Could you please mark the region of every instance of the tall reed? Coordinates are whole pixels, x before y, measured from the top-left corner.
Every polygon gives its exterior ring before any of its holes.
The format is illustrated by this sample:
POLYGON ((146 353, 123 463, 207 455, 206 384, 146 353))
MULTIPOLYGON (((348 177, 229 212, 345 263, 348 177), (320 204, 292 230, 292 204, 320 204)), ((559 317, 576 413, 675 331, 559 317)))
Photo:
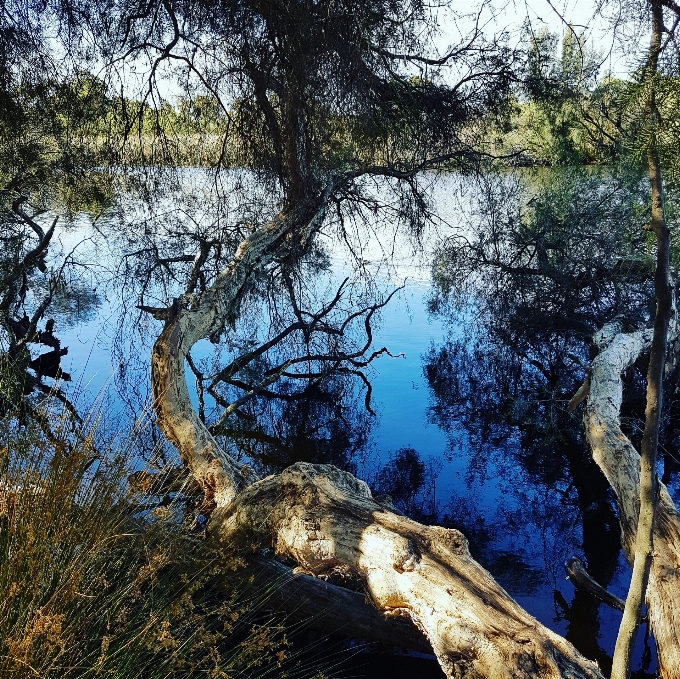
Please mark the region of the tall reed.
POLYGON ((229 572, 239 564, 224 562, 182 522, 173 506, 152 508, 156 490, 147 484, 131 489, 128 478, 136 463, 130 456, 97 453, 91 436, 81 437, 67 445, 53 445, 36 430, 12 426, 5 430, 5 442, 0 444, 0 676, 57 678, 112 677, 174 678, 179 677, 250 678, 311 675, 317 669, 293 662, 297 668, 290 672, 289 644, 284 627, 263 605, 263 595, 247 592, 247 578, 231 578, 237 584, 230 588, 229 572))

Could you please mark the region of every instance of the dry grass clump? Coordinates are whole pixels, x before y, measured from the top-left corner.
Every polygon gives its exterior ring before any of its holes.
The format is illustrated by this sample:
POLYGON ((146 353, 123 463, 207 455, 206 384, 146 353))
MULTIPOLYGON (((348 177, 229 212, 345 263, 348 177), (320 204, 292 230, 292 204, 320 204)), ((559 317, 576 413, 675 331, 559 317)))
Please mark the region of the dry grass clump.
POLYGON ((0 444, 0 677, 74 678, 79 677, 249 677, 285 676, 289 647, 284 628, 262 609, 262 594, 248 593, 243 577, 229 590, 229 574, 234 565, 221 562, 197 535, 188 530, 171 507, 153 510, 154 488, 130 489, 127 482, 134 460, 96 453, 91 436, 68 446, 53 446, 35 430, 12 427, 5 431, 6 442, 0 444))

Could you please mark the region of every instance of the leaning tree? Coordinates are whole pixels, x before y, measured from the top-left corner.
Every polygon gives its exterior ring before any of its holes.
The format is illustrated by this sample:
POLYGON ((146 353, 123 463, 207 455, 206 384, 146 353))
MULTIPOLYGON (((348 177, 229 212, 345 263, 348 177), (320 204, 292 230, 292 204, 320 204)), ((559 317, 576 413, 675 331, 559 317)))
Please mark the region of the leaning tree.
POLYGON ((192 405, 184 367, 194 344, 208 337, 216 341, 242 312, 251 288, 264 276, 292 277, 319 232, 335 217, 341 224, 359 208, 381 210, 370 182, 383 181, 392 188, 408 224, 417 230, 427 210, 416 175, 427 170, 469 168, 480 156, 474 145, 477 126, 503 115, 514 76, 515 55, 498 41, 483 38, 479 15, 470 33, 441 54, 432 52, 435 17, 430 7, 419 2, 177 2, 162 1, 133 7, 118 6, 113 13, 122 19, 114 28, 102 21, 102 30, 129 58, 149 60, 150 77, 141 95, 148 101, 159 95, 154 83, 170 73, 218 102, 227 121, 219 164, 252 168, 277 198, 266 216, 249 225, 222 269, 210 276, 197 274, 217 244, 207 242, 197 252, 185 291, 163 308, 147 309, 164 325, 152 352, 152 385, 157 423, 203 490, 208 535, 225 553, 255 553, 274 570, 296 563, 296 603, 326 601, 323 619, 348 633, 423 647, 422 636, 403 622, 410 620, 424 634, 448 676, 601 676, 597 667, 523 611, 470 556, 464 536, 458 531, 420 525, 378 503, 364 483, 332 466, 297 463, 280 474, 258 479, 253 469, 228 456, 192 405), (319 595, 319 582, 324 581, 325 599, 319 595))

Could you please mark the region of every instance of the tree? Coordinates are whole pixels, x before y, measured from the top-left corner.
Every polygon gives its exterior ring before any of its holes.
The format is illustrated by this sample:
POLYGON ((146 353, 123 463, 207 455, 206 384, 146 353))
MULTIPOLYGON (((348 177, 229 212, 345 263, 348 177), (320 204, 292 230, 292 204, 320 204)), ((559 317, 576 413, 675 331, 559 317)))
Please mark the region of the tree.
MULTIPOLYGON (((652 27, 644 77, 646 87, 645 118, 650 128, 647 151, 647 167, 651 189, 651 218, 649 228, 656 238, 656 258, 655 285, 656 307, 647 378, 647 401, 645 415, 645 427, 641 444, 639 482, 639 512, 635 542, 633 573, 614 655, 612 677, 619 679, 630 677, 630 660, 649 580, 654 548, 654 529, 658 500, 656 459, 663 400, 663 376, 666 359, 669 326, 672 314, 673 296, 669 275, 670 247, 670 234, 665 217, 660 155, 658 150, 656 129, 659 124, 659 111, 657 106, 655 80, 658 74, 664 28, 664 14, 661 0, 652 0, 649 7, 652 27)), ((665 671, 673 671, 674 661, 664 658, 665 671)), ((655 629, 660 628, 660 620, 654 624, 655 629)), ((668 652, 665 647, 661 653, 668 652)))
MULTIPOLYGON (((184 370, 194 344, 203 339, 219 340, 242 311, 260 280, 281 282, 299 275, 301 261, 310 254, 315 235, 329 223, 333 209, 341 225, 364 210, 379 212, 383 207, 371 193, 370 182, 381 179, 393 187, 400 217, 416 231, 428 212, 416 175, 425 170, 472 168, 479 155, 472 144, 473 123, 483 116, 503 116, 514 73, 514 54, 495 41, 485 42, 478 23, 469 36, 442 55, 427 52, 432 27, 427 6, 415 1, 354 3, 322 2, 161 2, 144 5, 85 3, 59 5, 66 27, 93 30, 105 56, 117 64, 148 58, 150 64, 141 101, 126 124, 126 132, 143 130, 146 109, 162 114, 156 82, 173 65, 184 82, 218 101, 230 128, 222 147, 221 164, 251 168, 270 189, 269 200, 218 238, 196 237, 192 250, 153 264, 185 271, 182 293, 147 311, 164 324, 152 354, 152 384, 158 425, 176 448, 205 495, 203 510, 210 539, 225 556, 261 550, 270 569, 282 567, 263 552, 273 547, 279 558, 297 563, 300 570, 317 578, 303 580, 306 592, 318 591, 319 579, 327 581, 338 602, 334 617, 347 629, 385 639, 399 626, 393 619, 407 616, 424 632, 448 676, 601 676, 597 668, 525 613, 470 557, 464 537, 458 531, 424 526, 391 512, 375 500, 364 483, 331 465, 298 463, 278 474, 257 481, 255 470, 225 453, 191 403, 184 370), (383 616, 377 616, 352 589, 363 590, 383 616), (450 83, 442 72, 451 65, 450 83), (209 267, 209 257, 223 266, 209 267)), ((334 358, 347 362, 361 359, 342 349, 334 358)), ((423 641, 412 628, 402 634, 418 645, 423 641)))

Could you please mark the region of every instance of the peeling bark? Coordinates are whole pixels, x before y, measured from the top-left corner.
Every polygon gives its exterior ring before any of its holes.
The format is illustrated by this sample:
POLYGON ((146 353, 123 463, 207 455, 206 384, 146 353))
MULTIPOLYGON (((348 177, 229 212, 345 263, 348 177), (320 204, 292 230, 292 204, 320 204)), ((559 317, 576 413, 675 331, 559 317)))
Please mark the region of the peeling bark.
MULTIPOLYGON (((594 460, 602 470, 617 495, 624 550, 629 562, 633 562, 640 504, 639 488, 640 472, 640 456, 621 430, 619 420, 623 386, 621 375, 651 345, 653 334, 652 329, 629 334, 619 333, 620 328, 610 325, 596 335, 595 340, 602 350, 593 363, 590 393, 585 416, 586 434, 591 446, 594 460)), ((677 679, 680 675, 680 616, 678 612, 678 593, 680 589, 680 516, 665 486, 659 482, 657 515, 654 527, 654 549, 646 595, 650 621, 658 649, 660 675, 666 679, 677 679)))
POLYGON ((373 605, 387 617, 409 617, 429 640, 445 674, 452 678, 602 677, 596 665, 582 657, 566 640, 544 627, 517 604, 469 554, 466 538, 457 530, 426 526, 386 510, 374 500, 366 483, 330 465, 296 464, 281 473, 253 484, 226 507, 217 508, 208 527, 213 538, 223 544, 225 551, 272 546, 280 558, 294 560, 305 573, 363 588, 373 605))
MULTIPOLYGON (((580 655, 566 640, 547 629, 520 607, 469 554, 465 537, 456 530, 424 526, 388 511, 373 499, 366 483, 329 465, 296 464, 281 474, 257 482, 251 468, 239 465, 222 451, 193 408, 186 383, 184 363, 194 343, 219 331, 235 315, 242 292, 252 273, 268 265, 286 238, 304 242, 320 226, 332 189, 331 184, 315 206, 281 215, 243 242, 229 267, 222 272, 212 287, 200 295, 184 295, 174 307, 152 351, 152 382, 158 426, 175 446, 205 493, 209 535, 221 544, 225 554, 273 547, 279 557, 299 563, 297 571, 364 593, 373 606, 364 606, 364 621, 353 619, 361 609, 355 605, 335 610, 339 616, 345 615, 347 631, 366 627, 378 612, 385 618, 407 618, 424 633, 448 678, 541 678, 602 679, 598 666, 580 655)), ((282 596, 283 604, 298 605, 291 597, 282 596)))

